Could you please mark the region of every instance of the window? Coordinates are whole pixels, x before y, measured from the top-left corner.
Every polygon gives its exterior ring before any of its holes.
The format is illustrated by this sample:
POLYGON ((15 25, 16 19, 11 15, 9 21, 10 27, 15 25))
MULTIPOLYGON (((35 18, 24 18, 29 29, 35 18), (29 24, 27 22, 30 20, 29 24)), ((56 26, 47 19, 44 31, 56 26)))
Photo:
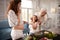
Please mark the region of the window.
POLYGON ((24 0, 22 0, 22 6, 21 4, 22 8, 22 19, 25 21, 30 22, 30 19, 33 14, 32 5, 32 1, 24 0))
POLYGON ((22 0, 22 5, 20 5, 24 8, 32 8, 32 1, 24 0, 26 1, 22 0))

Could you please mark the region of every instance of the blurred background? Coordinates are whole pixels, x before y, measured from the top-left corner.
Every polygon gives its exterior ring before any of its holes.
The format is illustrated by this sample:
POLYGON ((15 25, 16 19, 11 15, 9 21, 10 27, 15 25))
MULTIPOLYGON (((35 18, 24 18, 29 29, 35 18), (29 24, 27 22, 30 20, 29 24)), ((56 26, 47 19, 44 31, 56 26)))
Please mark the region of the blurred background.
MULTIPOLYGON (((39 15, 39 13, 42 8, 47 9, 48 18, 49 18, 49 20, 47 25, 48 28, 46 29, 51 30, 52 29, 52 31, 58 31, 57 29, 53 29, 53 28, 59 28, 60 29, 60 0, 22 0, 22 2, 21 2, 21 12, 22 12, 22 15, 21 18, 22 18, 22 20, 27 21, 27 22, 30 22, 30 19, 35 14, 39 15), (51 28, 51 29, 50 28, 51 28)), ((5 14, 7 9, 8 4, 9 4, 10 0, 0 0, 0 28, 2 30, 4 27, 1 26, 4 26, 4 24, 2 24, 7 22, 4 22, 5 21, 7 20, 6 14, 5 14), (3 23, 1 24, 1 22, 3 21, 3 23), (2 28, 2 29, 1 28, 2 28)), ((0 33, 3 34, 1 32, 0 33)), ((2 37, 1 38, 2 39, 2 37)), ((8 25, 8 24, 7 25, 8 25)), ((6 25, 5 25, 6 26, 6 25)), ((59 31, 60 31, 60 30, 59 31)), ((60 32, 59 33, 60 33, 60 32)))

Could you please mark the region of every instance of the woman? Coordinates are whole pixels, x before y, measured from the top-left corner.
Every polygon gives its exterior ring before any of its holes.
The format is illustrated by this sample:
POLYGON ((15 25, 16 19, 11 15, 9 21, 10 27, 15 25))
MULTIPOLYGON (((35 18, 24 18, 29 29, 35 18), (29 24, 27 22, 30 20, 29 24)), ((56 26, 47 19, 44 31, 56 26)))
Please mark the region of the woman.
POLYGON ((30 30, 30 34, 33 33, 40 31, 39 30, 39 26, 38 17, 36 15, 33 15, 32 19, 31 17, 31 23, 29 25, 30 30))
POLYGON ((47 21, 47 14, 46 9, 41 9, 40 13, 41 13, 39 17, 39 21, 41 22, 41 30, 45 30, 45 28, 47 21))
POLYGON ((12 27, 11 35, 12 39, 13 40, 19 40, 17 39, 23 40, 24 35, 23 34, 23 30, 24 28, 22 23, 21 25, 21 19, 20 21, 21 13, 21 8, 20 10, 21 4, 21 0, 11 0, 9 5, 8 8, 7 13, 8 17, 8 21, 11 28, 12 27))

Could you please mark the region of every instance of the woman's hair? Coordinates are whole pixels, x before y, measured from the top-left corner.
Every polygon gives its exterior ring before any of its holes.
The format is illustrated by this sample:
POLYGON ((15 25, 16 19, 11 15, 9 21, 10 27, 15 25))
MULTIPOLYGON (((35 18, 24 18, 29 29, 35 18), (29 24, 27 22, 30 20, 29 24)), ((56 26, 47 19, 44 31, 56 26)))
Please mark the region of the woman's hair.
POLYGON ((9 10, 13 10, 14 11, 17 16, 19 14, 17 14, 19 9, 18 6, 18 4, 22 1, 20 0, 11 0, 9 6, 8 7, 7 14, 9 10))

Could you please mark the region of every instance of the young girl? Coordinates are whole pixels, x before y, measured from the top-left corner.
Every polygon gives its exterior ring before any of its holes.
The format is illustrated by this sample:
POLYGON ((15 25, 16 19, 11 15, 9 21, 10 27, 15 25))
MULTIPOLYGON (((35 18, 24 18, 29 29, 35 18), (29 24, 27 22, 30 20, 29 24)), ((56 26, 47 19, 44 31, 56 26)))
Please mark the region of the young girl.
POLYGON ((24 30, 23 24, 22 24, 20 19, 21 15, 21 8, 20 10, 21 4, 21 0, 11 0, 9 5, 8 8, 7 14, 8 18, 8 20, 10 27, 12 27, 11 35, 12 39, 13 40, 19 40, 17 39, 23 40, 24 35, 23 34, 23 28, 24 30))
POLYGON ((33 33, 40 31, 39 30, 39 26, 38 17, 36 15, 32 15, 34 16, 30 19, 32 20, 30 24, 29 25, 30 30, 30 34, 33 33))

